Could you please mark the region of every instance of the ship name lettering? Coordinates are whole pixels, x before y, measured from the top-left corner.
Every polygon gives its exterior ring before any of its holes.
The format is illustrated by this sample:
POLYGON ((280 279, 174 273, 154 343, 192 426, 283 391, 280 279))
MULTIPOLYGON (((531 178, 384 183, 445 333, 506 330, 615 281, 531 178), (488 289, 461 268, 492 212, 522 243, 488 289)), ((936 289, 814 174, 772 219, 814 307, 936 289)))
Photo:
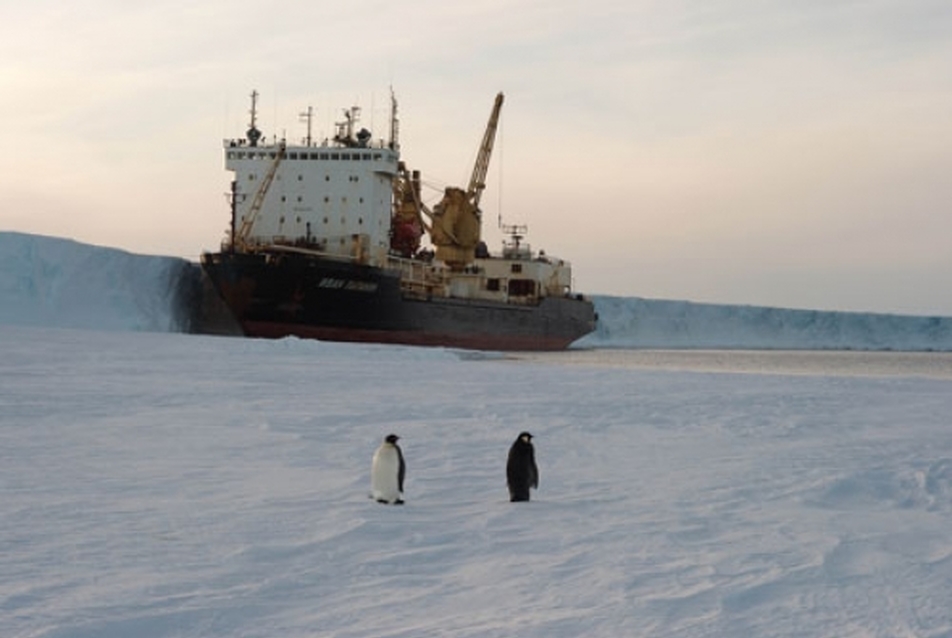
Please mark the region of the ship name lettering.
POLYGON ((318 288, 333 289, 340 289, 358 292, 372 293, 377 291, 377 282, 371 282, 350 280, 328 277, 323 277, 318 284, 318 288))
POLYGON ((346 284, 345 289, 354 291, 371 293, 376 291, 378 285, 374 282, 354 281, 348 281, 346 284))
POLYGON ((324 288, 339 289, 344 288, 347 282, 344 280, 335 278, 325 277, 318 283, 318 288, 324 288))

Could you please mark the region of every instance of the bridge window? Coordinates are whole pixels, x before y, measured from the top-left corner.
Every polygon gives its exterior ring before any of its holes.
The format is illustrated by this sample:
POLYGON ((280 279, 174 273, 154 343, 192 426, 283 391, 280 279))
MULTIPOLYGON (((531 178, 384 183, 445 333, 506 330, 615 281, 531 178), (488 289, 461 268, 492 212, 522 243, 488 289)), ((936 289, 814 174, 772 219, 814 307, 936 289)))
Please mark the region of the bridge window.
POLYGON ((535 294, 535 290, 536 282, 529 279, 511 279, 508 288, 510 296, 531 296, 535 294))

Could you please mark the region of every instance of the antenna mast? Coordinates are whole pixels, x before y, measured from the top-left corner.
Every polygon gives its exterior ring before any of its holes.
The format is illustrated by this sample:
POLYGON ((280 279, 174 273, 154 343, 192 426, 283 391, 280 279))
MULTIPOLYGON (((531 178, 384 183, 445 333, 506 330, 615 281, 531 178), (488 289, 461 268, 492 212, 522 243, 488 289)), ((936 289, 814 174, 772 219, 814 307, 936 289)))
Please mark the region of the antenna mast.
POLYGON ((391 150, 399 151, 399 121, 397 115, 397 102, 394 91, 391 86, 391 104, 390 137, 389 146, 391 150))
POLYGON ((247 133, 246 133, 250 146, 257 146, 258 141, 261 137, 261 133, 256 124, 257 122, 257 100, 259 93, 254 89, 251 95, 251 107, 250 111, 251 119, 247 133))
POLYGON ((312 144, 312 131, 313 109, 311 106, 308 106, 306 111, 298 115, 302 120, 306 122, 307 126, 306 146, 310 147, 312 144))

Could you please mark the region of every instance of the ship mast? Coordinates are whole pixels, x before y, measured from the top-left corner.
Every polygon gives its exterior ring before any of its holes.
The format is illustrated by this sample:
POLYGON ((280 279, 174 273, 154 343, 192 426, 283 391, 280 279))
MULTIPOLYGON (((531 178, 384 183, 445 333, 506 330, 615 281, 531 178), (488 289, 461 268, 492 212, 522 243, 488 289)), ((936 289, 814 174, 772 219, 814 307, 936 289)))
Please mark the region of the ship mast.
POLYGON ((395 151, 399 151, 399 121, 397 115, 397 102, 394 91, 391 86, 391 104, 390 135, 389 148, 395 151))
POLYGON ((257 122, 257 102, 258 94, 257 90, 253 90, 251 97, 251 107, 250 111, 251 119, 247 133, 246 134, 251 147, 257 146, 258 141, 261 137, 261 133, 256 124, 257 122))
POLYGON ((312 131, 313 109, 311 106, 308 106, 306 111, 298 115, 307 125, 307 134, 305 144, 309 148, 312 144, 312 131))

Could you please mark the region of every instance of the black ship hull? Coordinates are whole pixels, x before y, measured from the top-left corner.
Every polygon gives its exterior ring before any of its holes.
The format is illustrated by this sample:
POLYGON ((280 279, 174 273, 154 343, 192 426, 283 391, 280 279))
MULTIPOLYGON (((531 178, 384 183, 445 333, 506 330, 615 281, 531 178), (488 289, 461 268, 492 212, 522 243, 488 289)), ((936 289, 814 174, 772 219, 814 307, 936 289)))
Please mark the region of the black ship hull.
POLYGON ((250 254, 223 252, 203 255, 202 265, 218 292, 237 320, 246 336, 272 338, 291 336, 332 341, 368 342, 453 347, 486 350, 560 350, 595 329, 595 313, 591 302, 578 296, 544 297, 535 305, 444 297, 417 297, 405 294, 400 285, 399 272, 293 253, 250 254))

